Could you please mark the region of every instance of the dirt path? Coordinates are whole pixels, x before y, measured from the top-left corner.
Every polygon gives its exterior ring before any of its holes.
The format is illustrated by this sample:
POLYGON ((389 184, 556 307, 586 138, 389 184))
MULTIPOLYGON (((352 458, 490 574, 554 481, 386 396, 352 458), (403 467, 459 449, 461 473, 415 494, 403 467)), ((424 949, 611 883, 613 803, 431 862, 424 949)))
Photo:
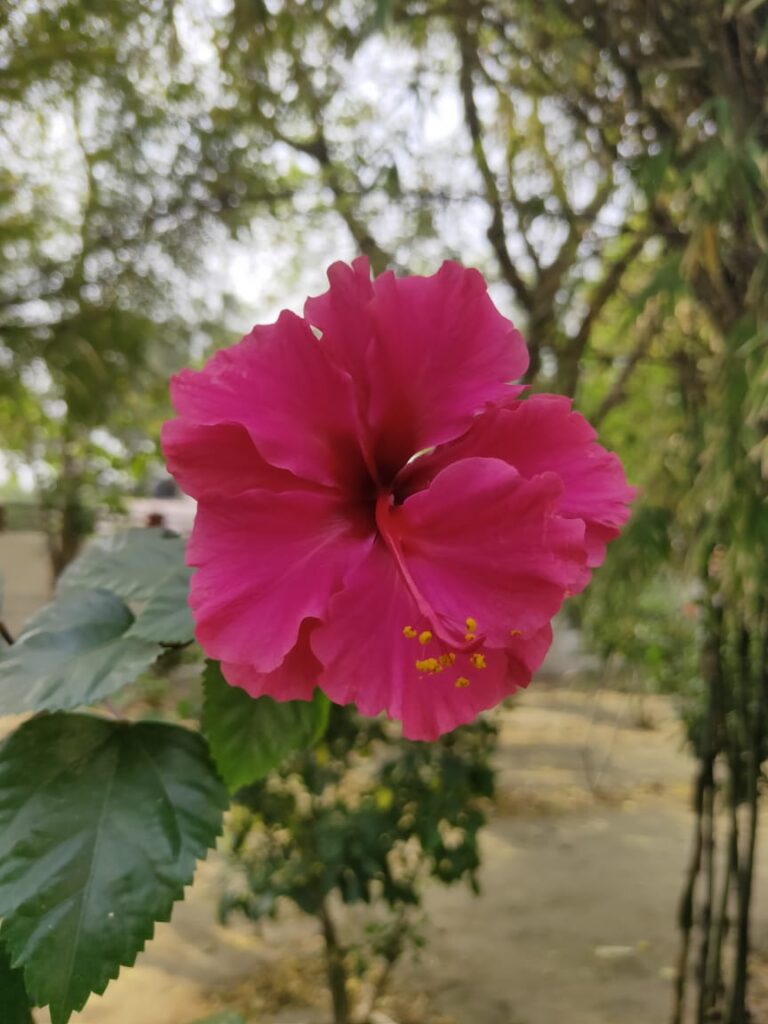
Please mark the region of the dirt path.
POLYGON ((455 892, 435 892, 430 902, 435 931, 427 953, 427 974, 432 980, 435 1005, 463 1024, 551 1024, 650 1024, 668 1019, 669 977, 675 949, 674 910, 688 848, 689 822, 686 805, 690 765, 680 750, 676 722, 664 702, 647 702, 641 713, 656 720, 654 730, 633 728, 638 709, 619 694, 602 694, 595 698, 540 688, 528 694, 506 720, 503 735, 501 780, 502 810, 486 836, 482 896, 475 901, 455 892), (590 770, 600 795, 588 786, 590 770))
POLYGON ((43 604, 50 599, 52 587, 51 576, 44 534, 32 531, 0 533, 0 574, 3 578, 3 600, 2 617, 6 625, 14 635, 18 634, 23 623, 43 604))
MULTIPOLYGON (((642 706, 620 694, 603 692, 595 696, 539 683, 502 717, 499 808, 485 836, 481 896, 435 887, 428 893, 428 942, 419 962, 402 965, 395 983, 402 1020, 418 1024, 433 1021, 484 1024, 658 1024, 667 1020, 675 939, 673 923, 682 870, 688 853, 690 823, 687 802, 691 764, 681 749, 673 708, 663 700, 646 700, 642 706)), ((134 970, 124 972, 103 998, 94 998, 72 1024, 184 1024, 241 998, 249 1008, 249 1024, 314 1024, 325 1019, 318 1005, 317 938, 310 922, 298 917, 256 935, 250 928, 224 929, 214 923, 217 864, 203 864, 189 899, 176 908, 172 925, 163 925, 134 970), (279 1012, 260 1010, 259 990, 265 985, 272 990, 267 1003, 284 1005, 279 1012)), ((768 947, 768 916, 763 902, 756 912, 757 945, 768 947)))

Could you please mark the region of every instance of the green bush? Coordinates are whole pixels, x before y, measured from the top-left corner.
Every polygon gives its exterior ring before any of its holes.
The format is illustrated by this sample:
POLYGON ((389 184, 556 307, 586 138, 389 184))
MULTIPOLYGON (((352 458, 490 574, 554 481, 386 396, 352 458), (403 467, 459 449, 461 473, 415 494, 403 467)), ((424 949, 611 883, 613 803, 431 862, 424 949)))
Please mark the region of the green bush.
POLYGON ((229 859, 232 870, 221 906, 223 920, 238 912, 253 921, 278 915, 282 900, 288 900, 319 921, 325 942, 328 974, 337 1024, 349 1020, 349 975, 378 974, 377 992, 404 950, 420 943, 412 912, 420 907, 424 885, 431 877, 447 885, 464 880, 476 891, 480 854, 477 836, 486 819, 487 802, 494 794, 494 772, 490 762, 496 741, 495 728, 484 720, 457 730, 431 745, 393 738, 391 728, 381 721, 360 718, 349 709, 332 706, 327 734, 315 749, 298 751, 279 769, 256 784, 239 791, 229 834, 229 859), (354 946, 341 938, 337 917, 338 903, 374 905, 362 939, 354 946))

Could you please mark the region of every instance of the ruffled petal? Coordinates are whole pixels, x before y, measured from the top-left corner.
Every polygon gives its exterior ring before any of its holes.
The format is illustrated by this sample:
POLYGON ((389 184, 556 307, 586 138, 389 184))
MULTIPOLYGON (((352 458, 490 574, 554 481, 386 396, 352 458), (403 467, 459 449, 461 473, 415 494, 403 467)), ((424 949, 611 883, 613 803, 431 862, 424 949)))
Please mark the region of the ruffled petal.
POLYGON ((344 575, 362 559, 372 544, 372 527, 363 510, 327 493, 308 491, 276 493, 251 490, 236 499, 208 499, 199 505, 186 561, 199 570, 192 577, 190 602, 196 623, 196 637, 209 656, 228 663, 250 664, 263 673, 276 669, 296 643, 301 622, 307 618, 323 618, 331 595, 341 584, 344 575))
POLYGON ((312 648, 324 667, 319 680, 320 687, 336 704, 354 703, 364 715, 375 715, 383 711, 402 723, 404 736, 416 740, 435 740, 438 736, 474 719, 479 712, 493 706, 530 680, 552 641, 549 623, 532 636, 508 639, 505 649, 486 651, 483 668, 477 668, 468 654, 459 654, 454 661, 442 666, 438 660, 446 652, 433 640, 423 646, 417 637, 404 636, 404 627, 421 634, 430 625, 421 616, 388 550, 380 540, 346 580, 343 589, 332 598, 327 619, 311 635, 312 648), (431 658, 439 665, 439 671, 423 670, 431 658))
POLYGON ((374 294, 368 257, 359 257, 349 265, 337 261, 328 270, 329 290, 321 295, 307 299, 304 310, 306 320, 321 331, 323 347, 335 364, 350 374, 357 387, 363 409, 367 404, 369 397, 368 352, 372 335, 367 308, 374 294))
POLYGON ((312 700, 322 667, 312 652, 310 645, 310 635, 316 624, 314 620, 305 620, 301 626, 296 645, 290 650, 281 664, 270 672, 260 672, 251 665, 225 662, 221 663, 221 670, 226 680, 232 685, 242 689, 255 698, 267 695, 278 701, 312 700))
POLYGON ((495 309, 480 272, 447 261, 434 276, 396 278, 390 271, 366 283, 360 262, 349 268, 337 264, 330 270, 330 291, 306 304, 307 317, 323 331, 322 345, 355 377, 359 401, 371 435, 370 445, 381 482, 388 483, 413 454, 461 434, 484 404, 509 397, 511 382, 525 372, 528 360, 526 348, 517 329, 495 309))
POLYGON ((162 446, 169 471, 185 493, 197 499, 203 499, 206 495, 233 496, 248 490, 257 489, 281 491, 307 487, 306 483, 288 471, 271 465, 264 460, 255 447, 250 435, 242 424, 232 422, 209 425, 200 425, 181 419, 165 422, 162 429, 162 446))
POLYGON ((507 407, 492 407, 476 418, 471 428, 462 437, 411 463, 398 480, 397 486, 406 492, 424 488, 447 466, 459 459, 478 457, 501 459, 515 467, 522 476, 531 478, 545 472, 556 472, 564 487, 557 509, 560 515, 584 520, 589 568, 603 563, 607 543, 616 537, 629 515, 628 504, 637 492, 628 485, 619 457, 597 443, 595 431, 582 415, 572 410, 570 399, 555 395, 533 395, 525 399, 513 402, 507 407))
POLYGON ((241 343, 218 352, 201 371, 184 370, 171 381, 173 406, 186 421, 199 425, 238 423, 246 428, 258 452, 268 463, 320 484, 345 488, 357 487, 366 473, 361 451, 355 391, 350 377, 331 362, 306 322, 290 312, 283 312, 275 324, 256 327, 241 343))
POLYGON ((556 614, 566 594, 580 577, 586 560, 583 522, 556 515, 563 487, 555 473, 546 473, 527 481, 512 467, 499 459, 469 458, 442 469, 428 488, 415 494, 390 512, 389 525, 417 592, 434 611, 436 628, 445 623, 458 634, 473 633, 495 647, 505 646, 511 633, 528 635, 539 630, 556 614), (476 621, 476 626, 466 626, 467 618, 476 621))

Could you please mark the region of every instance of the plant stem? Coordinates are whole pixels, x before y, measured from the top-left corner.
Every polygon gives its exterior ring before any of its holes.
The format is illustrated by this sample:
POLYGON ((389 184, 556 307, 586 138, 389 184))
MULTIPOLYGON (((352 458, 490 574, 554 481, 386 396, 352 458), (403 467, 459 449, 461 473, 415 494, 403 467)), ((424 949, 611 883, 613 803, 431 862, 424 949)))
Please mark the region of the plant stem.
POLYGON ((682 1024, 684 1015, 688 973, 688 968, 694 912, 693 913, 696 885, 701 868, 703 841, 702 814, 704 799, 706 769, 702 764, 697 777, 694 792, 694 801, 695 826, 693 847, 678 911, 678 924, 681 936, 674 990, 674 998, 671 1024, 682 1024))
POLYGON ((702 832, 702 858, 705 875, 705 884, 700 926, 701 938, 699 952, 698 975, 699 985, 696 1024, 703 1024, 707 1021, 709 1005, 707 979, 709 974, 710 948, 715 881, 715 853, 716 839, 715 806, 714 757, 707 760, 705 785, 701 824, 702 832))
POLYGON ((344 952, 339 940, 335 924, 326 904, 322 903, 317 914, 320 921, 325 942, 327 973, 332 1000, 334 1024, 349 1024, 350 1019, 349 1000, 346 969, 344 963, 344 952))
MULTIPOLYGON (((756 842, 759 813, 759 788, 760 762, 764 736, 765 699, 766 681, 765 644, 761 637, 761 650, 760 665, 756 680, 758 692, 756 706, 750 706, 747 698, 740 710, 744 716, 748 743, 746 754, 746 776, 748 819, 746 847, 739 866, 737 903, 738 911, 733 986, 729 1003, 727 1020, 729 1024, 744 1024, 749 1019, 746 1003, 748 972, 748 960, 750 949, 750 916, 753 886, 756 842)), ((743 655, 741 660, 742 678, 743 683, 752 675, 748 653, 749 639, 748 634, 742 639, 743 655)))

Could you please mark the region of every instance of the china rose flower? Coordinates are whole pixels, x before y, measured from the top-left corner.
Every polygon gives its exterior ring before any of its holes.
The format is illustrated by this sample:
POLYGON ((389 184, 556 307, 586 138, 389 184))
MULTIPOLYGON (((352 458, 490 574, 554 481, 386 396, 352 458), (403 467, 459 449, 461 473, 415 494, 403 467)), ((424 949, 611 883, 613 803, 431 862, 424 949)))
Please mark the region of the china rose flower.
POLYGON ((434 276, 397 278, 390 271, 372 281, 367 259, 330 267, 328 292, 305 303, 304 318, 284 311, 273 325, 257 326, 239 344, 219 352, 200 371, 184 370, 171 383, 178 418, 164 425, 163 442, 169 470, 199 505, 187 559, 195 567, 190 598, 198 640, 232 685, 280 700, 309 699, 318 686, 336 703, 353 703, 367 716, 386 711, 412 739, 435 739, 527 684, 552 643, 551 621, 566 596, 582 589, 626 519, 631 495, 619 459, 596 443, 594 431, 565 397, 528 394, 513 382, 527 370, 527 353, 519 332, 497 311, 478 272, 447 261, 434 276))

